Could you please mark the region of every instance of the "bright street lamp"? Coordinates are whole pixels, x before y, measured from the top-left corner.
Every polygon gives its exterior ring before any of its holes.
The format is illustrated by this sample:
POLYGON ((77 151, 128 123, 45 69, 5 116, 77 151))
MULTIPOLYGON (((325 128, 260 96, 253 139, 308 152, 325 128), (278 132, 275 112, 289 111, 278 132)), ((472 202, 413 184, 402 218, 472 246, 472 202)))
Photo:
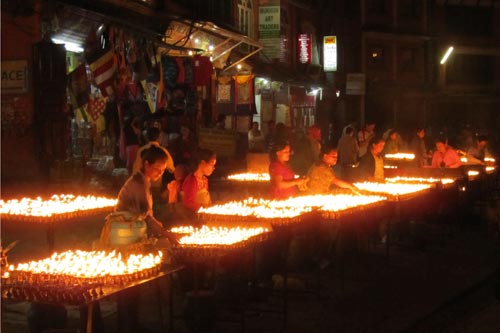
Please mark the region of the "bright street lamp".
POLYGON ((453 46, 450 46, 442 58, 440 62, 441 65, 444 65, 446 62, 449 56, 450 56, 454 49, 453 46))

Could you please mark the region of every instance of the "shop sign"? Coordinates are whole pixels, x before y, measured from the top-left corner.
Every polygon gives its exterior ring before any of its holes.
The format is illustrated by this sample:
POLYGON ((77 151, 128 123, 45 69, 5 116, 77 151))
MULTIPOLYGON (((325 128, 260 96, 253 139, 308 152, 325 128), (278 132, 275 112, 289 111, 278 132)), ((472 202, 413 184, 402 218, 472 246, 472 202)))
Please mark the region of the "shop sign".
POLYGON ((259 9, 259 22, 258 26, 259 34, 259 41, 263 47, 261 53, 272 59, 280 58, 281 50, 280 43, 281 45, 281 11, 280 6, 261 6, 259 9))
POLYGON ((233 131, 229 130, 220 130, 208 128, 200 128, 198 133, 199 147, 212 150, 219 156, 231 157, 234 156, 236 151, 237 133, 233 131))
POLYGON ((8 61, 2 61, 1 66, 2 70, 1 89, 2 94, 15 93, 26 93, 28 90, 28 60, 10 60, 8 61))
POLYGON ((311 63, 312 51, 312 45, 311 41, 312 39, 312 35, 310 34, 299 34, 298 37, 298 58, 300 63, 305 64, 309 64, 311 63))
POLYGON ((336 71, 337 69, 337 43, 336 36, 324 36, 323 43, 324 66, 324 71, 327 72, 336 71))
POLYGON ((346 86, 346 94, 349 95, 364 95, 365 93, 365 74, 363 73, 348 73, 347 75, 346 86))

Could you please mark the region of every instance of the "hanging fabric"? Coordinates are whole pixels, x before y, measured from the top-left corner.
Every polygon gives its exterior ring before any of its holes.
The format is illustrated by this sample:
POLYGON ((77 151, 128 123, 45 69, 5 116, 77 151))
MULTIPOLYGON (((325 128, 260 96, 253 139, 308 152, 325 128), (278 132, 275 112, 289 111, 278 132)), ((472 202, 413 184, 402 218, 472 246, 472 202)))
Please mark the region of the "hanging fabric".
POLYGON ((90 99, 88 104, 87 105, 87 113, 91 116, 94 121, 94 123, 105 110, 107 101, 104 97, 97 97, 93 99, 90 99))
POLYGON ((236 114, 246 114, 250 115, 256 113, 255 103, 254 88, 254 75, 239 75, 233 77, 235 81, 235 94, 236 114))
POLYGON ((93 62, 89 64, 89 66, 93 74, 96 86, 100 89, 102 95, 106 97, 114 93, 114 81, 117 68, 116 64, 115 53, 111 50, 107 50, 103 55, 98 58, 93 62))

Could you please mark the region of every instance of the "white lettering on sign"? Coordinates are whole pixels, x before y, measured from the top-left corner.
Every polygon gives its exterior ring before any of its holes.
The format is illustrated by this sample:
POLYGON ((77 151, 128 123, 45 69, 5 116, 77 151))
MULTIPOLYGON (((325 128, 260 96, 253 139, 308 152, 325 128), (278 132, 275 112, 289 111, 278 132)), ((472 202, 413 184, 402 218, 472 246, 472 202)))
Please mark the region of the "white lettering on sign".
POLYGON ((323 65, 324 69, 325 72, 332 71, 336 71, 337 69, 337 43, 336 36, 324 36, 323 43, 324 67, 323 65))
POLYGON ((299 62, 303 64, 310 63, 311 61, 311 35, 309 34, 299 34, 298 41, 298 50, 299 52, 298 56, 299 58, 299 62))
POLYGON ((28 88, 28 65, 27 60, 10 60, 8 61, 2 61, 1 87, 2 93, 23 93, 27 92, 28 88))

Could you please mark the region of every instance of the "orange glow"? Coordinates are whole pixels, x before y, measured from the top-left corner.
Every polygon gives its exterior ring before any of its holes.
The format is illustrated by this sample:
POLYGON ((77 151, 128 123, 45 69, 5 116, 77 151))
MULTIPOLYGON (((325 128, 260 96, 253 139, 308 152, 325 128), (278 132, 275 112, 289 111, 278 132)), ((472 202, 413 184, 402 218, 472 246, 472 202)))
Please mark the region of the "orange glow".
POLYGON ((415 177, 401 177, 397 177, 389 178, 385 178, 385 181, 391 183, 436 183, 440 182, 445 185, 446 184, 450 184, 455 182, 455 179, 449 178, 435 178, 429 177, 431 178, 415 177))
POLYGON ((29 216, 40 217, 48 217, 61 214, 111 207, 115 206, 118 200, 102 197, 98 197, 90 195, 86 196, 76 196, 69 194, 62 194, 60 195, 54 195, 48 200, 44 200, 40 197, 33 199, 30 198, 14 199, 6 201, 0 199, 0 214, 5 215, 29 216))
POLYGON ((256 228, 252 228, 236 227, 232 228, 224 227, 214 227, 202 226, 204 227, 192 229, 191 227, 184 227, 174 228, 170 231, 174 232, 178 232, 174 230, 186 231, 189 230, 189 234, 181 237, 179 240, 179 244, 184 245, 232 245, 249 239, 249 238, 271 231, 267 228, 260 227, 256 228))
POLYGON ((485 172, 489 174, 493 173, 496 169, 496 166, 486 166, 485 168, 485 172))
POLYGON ((266 182, 270 181, 270 175, 267 173, 242 173, 230 175, 226 178, 230 180, 243 181, 266 182))
POLYGON ((336 211, 366 205, 387 199, 382 196, 374 196, 332 194, 328 195, 314 195, 293 197, 283 200, 272 200, 249 198, 242 201, 235 201, 224 204, 199 209, 199 213, 210 215, 221 215, 229 217, 231 216, 239 216, 265 218, 280 218, 284 219, 289 218, 296 217, 314 210, 329 211, 336 211))
POLYGON ((80 278, 93 278, 107 276, 117 276, 131 274, 156 267, 160 265, 162 260, 163 254, 159 251, 156 255, 152 254, 132 254, 126 258, 123 258, 121 253, 100 251, 91 251, 72 250, 61 253, 54 253, 51 257, 36 261, 32 261, 9 266, 9 272, 23 272, 35 274, 49 274, 54 277, 59 276, 64 277, 66 276, 80 278))
POLYGON ((390 195, 401 195, 414 193, 425 190, 431 188, 431 184, 421 184, 399 183, 378 183, 365 182, 361 183, 357 183, 353 184, 358 188, 367 191, 377 193, 386 193, 390 195))
POLYGON ((412 153, 396 153, 394 154, 386 154, 385 157, 386 159, 397 160, 413 160, 415 157, 416 156, 412 153))

